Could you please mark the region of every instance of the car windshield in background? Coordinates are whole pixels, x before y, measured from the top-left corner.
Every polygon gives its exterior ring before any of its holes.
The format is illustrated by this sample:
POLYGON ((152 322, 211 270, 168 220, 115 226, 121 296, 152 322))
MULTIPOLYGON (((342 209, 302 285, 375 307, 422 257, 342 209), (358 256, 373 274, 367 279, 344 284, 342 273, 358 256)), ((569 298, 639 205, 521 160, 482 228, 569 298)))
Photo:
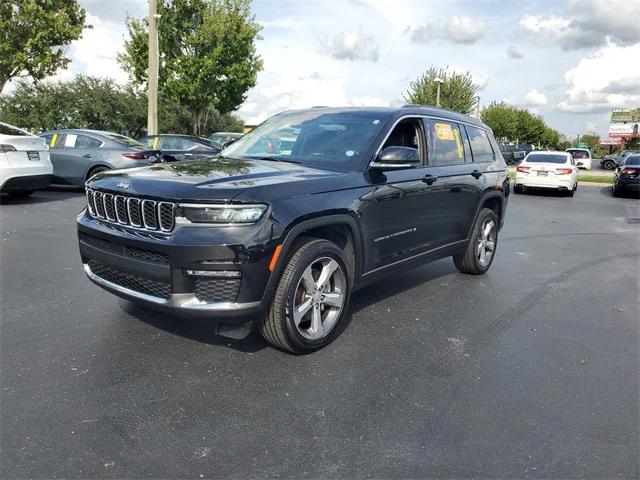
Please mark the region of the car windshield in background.
POLYGON ((111 139, 130 147, 137 148, 146 148, 145 145, 131 138, 121 135, 113 133, 105 133, 104 135, 111 139))
POLYGON ((526 159, 526 163, 546 163, 559 164, 563 164, 567 162, 567 158, 565 155, 549 154, 535 154, 533 155, 529 155, 526 159))
POLYGON ((308 111, 276 115, 226 148, 220 155, 246 159, 272 159, 276 161, 286 161, 346 170, 354 168, 359 162, 360 156, 370 143, 382 124, 386 114, 375 112, 363 111, 343 112, 308 111))
POLYGON ((572 155, 574 159, 582 159, 589 158, 589 154, 587 151, 583 150, 567 150, 569 151, 566 151, 572 155))
POLYGON ((625 161, 625 166, 640 166, 640 155, 633 155, 628 157, 625 161))

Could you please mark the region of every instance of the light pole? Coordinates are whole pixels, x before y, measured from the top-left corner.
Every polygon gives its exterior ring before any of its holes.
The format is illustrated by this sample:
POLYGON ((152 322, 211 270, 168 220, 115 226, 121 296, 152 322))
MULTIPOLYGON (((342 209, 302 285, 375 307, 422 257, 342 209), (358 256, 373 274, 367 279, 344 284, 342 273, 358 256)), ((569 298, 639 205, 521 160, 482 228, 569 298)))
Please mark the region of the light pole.
POLYGON ((476 96, 476 118, 480 119, 479 118, 480 112, 480 96, 476 96))
POLYGON ((440 92, 441 84, 445 83, 446 82, 442 79, 438 77, 437 76, 434 80, 437 84, 437 90, 436 107, 440 108, 440 92))
POLYGON ((148 53, 148 118, 147 135, 154 135, 158 133, 157 111, 158 91, 158 71, 159 67, 158 40, 158 21, 160 17, 157 13, 157 0, 149 0, 149 37, 148 42, 149 46, 148 53))

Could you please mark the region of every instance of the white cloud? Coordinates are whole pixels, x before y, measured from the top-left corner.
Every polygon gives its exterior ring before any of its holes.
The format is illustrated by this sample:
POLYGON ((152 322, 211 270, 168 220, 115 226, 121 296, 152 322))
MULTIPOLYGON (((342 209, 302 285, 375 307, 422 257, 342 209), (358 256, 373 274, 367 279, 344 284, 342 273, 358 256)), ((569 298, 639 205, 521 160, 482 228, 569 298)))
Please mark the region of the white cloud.
POLYGON ((509 46, 507 50, 507 56, 512 59, 519 59, 523 58, 524 55, 514 46, 509 46))
POLYGON ((561 15, 524 15, 518 24, 534 38, 544 42, 549 40, 559 43, 564 50, 571 50, 602 46, 610 42, 622 45, 629 45, 640 42, 640 3, 636 0, 571 0, 566 11, 561 15))
POLYGON ((615 107, 622 107, 640 104, 640 88, 633 88, 634 83, 640 86, 640 62, 628 60, 640 58, 640 43, 632 46, 622 47, 611 44, 580 60, 576 66, 565 73, 565 80, 568 86, 566 93, 566 99, 558 104, 558 108, 563 111, 578 113, 603 112, 615 107))
POLYGON ((486 31, 485 25, 479 20, 466 17, 459 17, 455 16, 445 23, 436 23, 432 22, 425 25, 413 28, 408 27, 406 31, 410 36, 410 42, 422 44, 435 40, 445 40, 453 43, 462 44, 472 44, 476 42, 485 35, 486 31))
POLYGON ((336 59, 356 61, 356 60, 377 62, 379 57, 378 48, 373 37, 360 32, 349 31, 340 33, 332 37, 324 35, 320 37, 321 52, 329 55, 336 59))
POLYGON ((525 101, 528 106, 542 106, 547 105, 548 101, 545 95, 536 89, 531 89, 525 96, 525 101))

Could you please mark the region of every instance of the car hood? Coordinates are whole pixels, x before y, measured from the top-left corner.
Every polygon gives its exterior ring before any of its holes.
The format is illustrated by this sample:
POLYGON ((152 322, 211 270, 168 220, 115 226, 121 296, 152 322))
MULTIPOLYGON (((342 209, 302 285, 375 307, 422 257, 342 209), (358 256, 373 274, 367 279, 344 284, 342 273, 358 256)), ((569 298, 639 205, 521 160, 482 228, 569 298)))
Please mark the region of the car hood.
POLYGON ((103 172, 91 178, 87 183, 87 187, 124 194, 180 201, 190 200, 207 201, 230 201, 247 189, 257 189, 268 188, 272 191, 274 186, 293 185, 304 182, 307 193, 328 188, 325 185, 332 179, 347 175, 343 173, 312 168, 297 164, 273 161, 232 159, 219 157, 212 159, 156 164, 144 167, 103 172), (311 183, 317 187, 310 187, 311 183))

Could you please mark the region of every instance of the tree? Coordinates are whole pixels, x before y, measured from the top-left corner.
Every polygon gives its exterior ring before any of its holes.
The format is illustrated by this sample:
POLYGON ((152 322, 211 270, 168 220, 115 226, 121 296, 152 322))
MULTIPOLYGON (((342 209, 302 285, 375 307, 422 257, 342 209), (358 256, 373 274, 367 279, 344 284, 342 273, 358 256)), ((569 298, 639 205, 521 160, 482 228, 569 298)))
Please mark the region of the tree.
MULTIPOLYGON (((113 80, 81 75, 67 81, 52 81, 38 82, 23 80, 19 81, 17 87, 11 94, 0 96, 0 120, 37 132, 59 128, 87 128, 112 131, 138 137, 146 133, 147 97, 131 86, 124 86, 117 84, 113 80)), ((161 131, 176 133, 190 133, 191 112, 171 99, 161 96, 159 100, 161 108, 168 113, 159 118, 161 131)), ((240 119, 230 114, 222 115, 215 111, 211 111, 205 129, 206 134, 221 130, 230 131, 243 131, 243 124, 240 119)))
POLYGON ((585 134, 580 137, 580 142, 586 144, 592 151, 594 150, 599 146, 600 142, 600 136, 594 133, 590 133, 592 134, 585 134))
POLYGON ((481 120, 493 130, 494 136, 498 139, 509 141, 514 141, 517 135, 517 110, 504 102, 493 102, 488 106, 483 108, 480 116, 481 120))
POLYGON ((440 106, 446 109, 459 112, 465 114, 470 114, 476 104, 476 94, 479 88, 473 81, 470 72, 462 74, 450 71, 448 67, 443 69, 438 69, 432 66, 425 73, 421 75, 414 81, 410 82, 410 86, 407 92, 403 95, 404 99, 410 103, 433 106, 436 106, 437 92, 437 86, 436 77, 445 81, 440 88, 440 106))
MULTIPOLYGON (((262 61, 256 52, 255 44, 261 28, 250 12, 250 0, 163 0, 158 3, 159 23, 159 46, 161 58, 159 72, 160 92, 191 112, 191 127, 194 134, 199 135, 204 129, 213 110, 223 113, 231 112, 239 107, 246 98, 246 92, 255 85, 258 73, 262 68, 262 61)), ((127 23, 130 38, 125 43, 125 52, 119 56, 120 63, 129 73, 135 85, 145 85, 147 78, 148 42, 148 27, 146 19, 128 18, 127 23)))
POLYGON ((79 38, 85 25, 85 10, 78 5, 77 0, 1 0, 0 5, 0 93, 8 81, 16 77, 30 76, 37 81, 53 73, 60 68, 65 68, 70 61, 65 55, 65 48, 73 41, 79 38))

